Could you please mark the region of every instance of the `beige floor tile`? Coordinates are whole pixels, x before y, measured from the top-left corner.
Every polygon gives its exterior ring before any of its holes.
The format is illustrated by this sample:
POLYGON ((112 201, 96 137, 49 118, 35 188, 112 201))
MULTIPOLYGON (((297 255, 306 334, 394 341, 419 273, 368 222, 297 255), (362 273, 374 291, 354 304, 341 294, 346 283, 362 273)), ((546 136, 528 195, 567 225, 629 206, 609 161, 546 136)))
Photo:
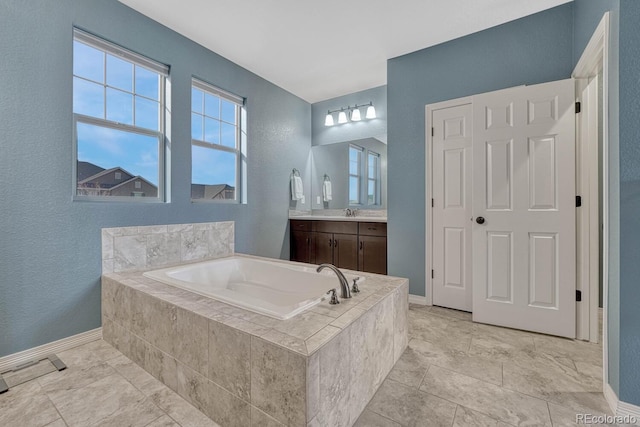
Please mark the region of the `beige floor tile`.
POLYGON ((536 351, 548 354, 563 356, 571 359, 575 362, 580 362, 602 366, 602 348, 600 345, 582 341, 572 340, 544 335, 536 335, 534 339, 536 351))
POLYGON ((468 351, 472 335, 469 331, 463 331, 455 329, 448 329, 451 320, 444 317, 432 315, 428 313, 422 313, 411 310, 409 312, 409 338, 415 338, 429 342, 436 342, 443 346, 445 346, 463 351, 468 351))
POLYGON ((2 375, 2 377, 8 386, 10 388, 11 388, 44 375, 48 374, 57 370, 53 364, 47 359, 39 361, 37 364, 19 370, 14 372, 8 372, 2 375))
POLYGON ((56 371, 36 379, 42 387, 44 392, 48 393, 61 390, 69 390, 81 388, 101 379, 118 374, 108 363, 99 363, 94 365, 84 366, 80 364, 74 364, 74 366, 62 371, 56 371))
POLYGON ((419 389, 421 390, 487 415, 493 418, 509 423, 518 425, 522 424, 542 426, 551 426, 546 402, 535 398, 505 389, 501 387, 441 368, 432 365, 419 389))
POLYGON ((390 372, 387 378, 411 387, 418 388, 427 371, 429 365, 425 363, 422 357, 414 349, 409 346, 403 353, 390 372))
POLYGON ((440 345, 440 343, 434 343, 423 341, 416 339, 412 339, 409 344, 422 366, 434 365, 473 377, 497 385, 502 385, 502 363, 496 360, 470 355, 463 351, 440 345))
POLYGON ((450 309, 442 307, 436 306, 423 306, 415 304, 410 304, 410 309, 420 312, 426 312, 432 315, 435 315, 451 319, 466 320, 470 321, 472 318, 472 313, 458 310, 450 309))
MULTIPOLYGON (((586 424, 586 420, 579 420, 577 417, 578 414, 588 414, 598 416, 607 415, 611 415, 611 412, 602 413, 586 408, 581 408, 571 409, 563 406, 550 403, 548 405, 552 421, 554 427, 564 427, 583 426, 586 424)), ((602 426, 606 425, 612 427, 612 424, 599 424, 588 424, 591 426, 602 426)))
POLYGON ((173 419, 166 415, 163 415, 146 426, 144 427, 180 427, 180 425, 176 423, 173 419))
POLYGON ((418 426, 433 427, 442 426, 451 427, 457 405, 438 397, 387 379, 383 383, 367 407, 371 411, 397 422, 404 426, 418 426))
POLYGON ((78 389, 67 389, 51 391, 48 395, 69 427, 91 425, 119 425, 144 426, 162 415, 161 411, 139 391, 119 375, 115 374, 104 378, 78 389))
POLYGON ((60 418, 55 421, 51 423, 46 425, 45 427, 67 427, 66 423, 60 418))
POLYGON ((459 405, 458 405, 455 416, 454 420, 453 427, 497 427, 498 421, 488 416, 478 412, 459 405))
MULTIPOLYGON (((26 393, 22 395, 6 396, 0 396, 0 426, 42 427, 55 421, 60 417, 54 406, 46 395, 38 393, 26 393)), ((4 394, 12 393, 12 390, 4 394)))
POLYGON ((384 417, 371 411, 365 410, 356 422, 353 427, 402 427, 401 424, 384 417))
POLYGON ((182 427, 220 427, 213 421, 186 401, 170 389, 166 388, 153 394, 151 397, 153 401, 159 408, 165 412, 182 427))
POLYGON ((135 387, 147 396, 149 396, 167 387, 149 373, 125 356, 123 355, 117 358, 109 360, 108 363, 112 367, 135 387))
POLYGON ((76 365, 88 366, 105 362, 122 354, 103 340, 97 340, 87 344, 56 354, 68 367, 72 367, 76 365))

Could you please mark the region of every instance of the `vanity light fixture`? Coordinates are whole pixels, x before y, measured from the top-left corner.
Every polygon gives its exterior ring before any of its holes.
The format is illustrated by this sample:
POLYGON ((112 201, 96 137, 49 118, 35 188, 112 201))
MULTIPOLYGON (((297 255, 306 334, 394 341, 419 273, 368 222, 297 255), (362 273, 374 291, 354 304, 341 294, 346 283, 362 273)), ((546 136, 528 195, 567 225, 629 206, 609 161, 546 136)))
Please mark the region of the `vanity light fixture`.
POLYGON ((334 124, 334 120, 331 111, 328 111, 328 112, 325 119, 325 126, 333 126, 334 124))
POLYGON ((333 113, 338 113, 337 124, 343 124, 347 123, 350 121, 357 122, 363 119, 360 109, 364 107, 367 107, 365 119, 373 119, 377 118, 376 112, 372 102, 367 103, 369 104, 356 104, 353 106, 349 106, 334 110, 329 110, 325 118, 325 126, 333 126, 335 123, 333 113))

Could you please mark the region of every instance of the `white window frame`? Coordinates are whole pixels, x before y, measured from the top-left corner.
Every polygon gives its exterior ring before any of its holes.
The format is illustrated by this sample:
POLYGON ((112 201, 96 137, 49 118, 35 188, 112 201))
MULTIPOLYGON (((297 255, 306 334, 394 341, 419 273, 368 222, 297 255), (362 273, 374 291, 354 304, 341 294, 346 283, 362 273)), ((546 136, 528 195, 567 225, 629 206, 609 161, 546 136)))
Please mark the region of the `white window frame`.
POLYGON ((348 174, 349 194, 351 193, 351 178, 355 177, 357 180, 358 189, 357 190, 358 200, 353 204, 349 196, 349 206, 362 206, 362 182, 363 172, 362 168, 364 163, 363 160, 364 148, 353 144, 349 144, 349 151, 348 155, 349 165, 348 174), (358 151, 358 164, 357 168, 358 172, 357 174, 351 174, 351 149, 354 149, 358 151))
POLYGON ((380 154, 370 150, 367 150, 367 163, 366 167, 367 177, 367 185, 365 186, 366 190, 366 198, 368 206, 381 206, 381 163, 380 165, 381 158, 380 154), (369 163, 371 156, 376 158, 375 176, 373 177, 369 176, 369 163), (373 203, 369 203, 368 192, 369 194, 368 187, 370 181, 374 181, 374 199, 373 203))
MULTIPOLYGON (((246 203, 246 117, 245 102, 244 98, 238 96, 223 90, 200 79, 192 77, 192 87, 201 91, 233 103, 236 107, 236 117, 237 123, 234 124, 236 132, 235 136, 236 142, 236 148, 227 147, 221 144, 216 144, 196 139, 192 135, 191 142, 191 147, 195 146, 236 154, 235 199, 205 199, 203 198, 195 199, 190 196, 192 203, 215 203, 242 204, 246 203)), ((205 117, 204 110, 202 114, 191 110, 190 121, 194 113, 205 117)), ((205 116, 223 123, 232 124, 216 118, 205 116)), ((190 180, 193 180, 192 173, 190 180)), ((195 184, 191 181, 191 185, 195 184)))
MULTIPOLYGON (((159 130, 155 131, 106 119, 98 118, 73 112, 73 150, 72 181, 73 201, 104 202, 151 203, 165 202, 167 198, 166 189, 166 139, 165 134, 166 119, 165 115, 166 105, 166 94, 167 80, 169 73, 169 66, 159 63, 88 33, 77 28, 73 28, 73 42, 77 41, 96 49, 112 55, 159 74, 159 130), (77 183, 78 141, 77 128, 80 123, 87 124, 104 128, 155 137, 158 139, 158 197, 106 196, 90 196, 77 194, 77 183)), ((106 82, 93 82, 109 87, 106 82)), ((104 64, 106 80, 106 59, 104 64)), ((106 93, 103 101, 106 103, 106 93)))

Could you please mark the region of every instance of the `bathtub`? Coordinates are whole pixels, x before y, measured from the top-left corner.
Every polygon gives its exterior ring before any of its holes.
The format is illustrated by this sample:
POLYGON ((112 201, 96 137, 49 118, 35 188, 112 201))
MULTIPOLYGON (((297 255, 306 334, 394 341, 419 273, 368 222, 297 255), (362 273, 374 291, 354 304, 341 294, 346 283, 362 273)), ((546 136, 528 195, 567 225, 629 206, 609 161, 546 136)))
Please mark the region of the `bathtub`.
MULTIPOLYGON (((340 283, 335 273, 327 270, 317 273, 315 266, 298 265, 238 256, 230 257, 145 272, 146 277, 217 300, 231 305, 282 320, 289 319, 297 314, 314 306, 326 297, 329 290, 335 288, 339 291, 340 283)), ((357 276, 345 275, 351 284, 357 276)), ((361 283, 364 279, 360 278, 357 283, 361 283)))

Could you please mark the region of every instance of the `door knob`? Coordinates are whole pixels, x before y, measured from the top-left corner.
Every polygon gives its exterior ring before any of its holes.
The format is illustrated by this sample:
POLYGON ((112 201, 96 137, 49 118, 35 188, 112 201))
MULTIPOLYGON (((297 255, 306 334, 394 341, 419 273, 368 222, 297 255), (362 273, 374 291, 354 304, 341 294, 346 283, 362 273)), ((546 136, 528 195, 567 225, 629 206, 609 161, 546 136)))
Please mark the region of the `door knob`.
POLYGON ((485 221, 484 217, 480 216, 476 218, 476 222, 479 224, 484 224, 485 222, 485 221))

